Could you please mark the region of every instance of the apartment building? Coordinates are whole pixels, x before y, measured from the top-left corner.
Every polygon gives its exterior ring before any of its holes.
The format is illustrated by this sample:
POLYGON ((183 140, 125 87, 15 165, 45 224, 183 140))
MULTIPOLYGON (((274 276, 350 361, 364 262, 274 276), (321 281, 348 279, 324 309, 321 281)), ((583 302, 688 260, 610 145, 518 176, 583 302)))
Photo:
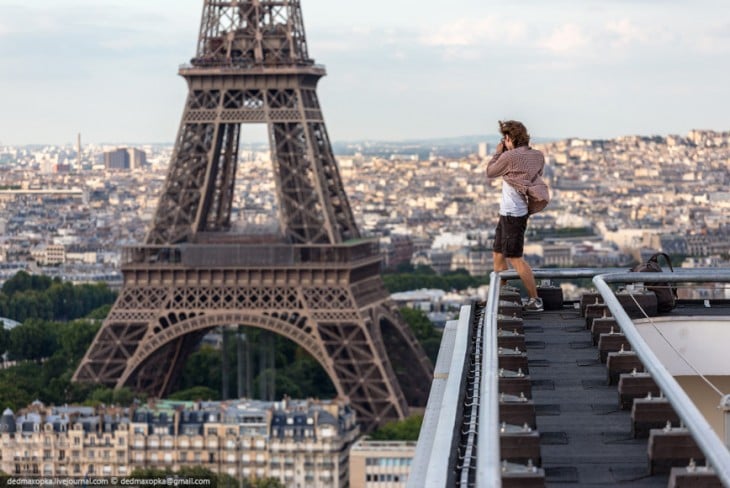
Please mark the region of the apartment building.
POLYGON ((128 461, 128 420, 123 418, 119 409, 108 409, 106 413, 97 413, 90 407, 55 407, 47 409, 37 401, 23 413, 17 416, 7 408, 0 419, 0 469, 5 473, 16 476, 46 477, 53 476, 127 476, 131 471, 128 461))
POLYGON ((362 438, 353 445, 350 454, 350 488, 374 488, 378 487, 399 488, 405 488, 408 478, 413 457, 415 452, 416 442, 410 441, 379 441, 362 438))
POLYGON ((0 419, 0 469, 8 474, 28 476, 128 476, 135 468, 158 468, 176 471, 185 466, 201 466, 214 472, 240 478, 277 478, 289 488, 335 488, 348 485, 349 476, 349 449, 360 434, 354 412, 346 401, 285 400, 281 402, 267 402, 252 400, 233 400, 224 402, 184 402, 162 401, 133 409, 74 407, 46 407, 37 402, 17 415, 7 408, 0 419))

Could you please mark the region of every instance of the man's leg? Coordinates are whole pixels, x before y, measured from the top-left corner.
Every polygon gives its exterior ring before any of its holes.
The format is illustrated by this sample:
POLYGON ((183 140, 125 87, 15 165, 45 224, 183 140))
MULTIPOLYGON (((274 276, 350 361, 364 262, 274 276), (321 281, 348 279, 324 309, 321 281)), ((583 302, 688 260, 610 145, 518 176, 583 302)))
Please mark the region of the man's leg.
POLYGON ((508 258, 510 263, 520 277, 525 287, 530 298, 537 298, 538 296, 536 284, 533 272, 529 264, 525 261, 523 257, 517 257, 515 258, 508 258))
MULTIPOLYGON (((498 252, 493 252, 493 271, 497 273, 507 270, 508 266, 507 261, 502 253, 498 252)), ((506 280, 502 279, 499 283, 503 286, 507 284, 506 280)))

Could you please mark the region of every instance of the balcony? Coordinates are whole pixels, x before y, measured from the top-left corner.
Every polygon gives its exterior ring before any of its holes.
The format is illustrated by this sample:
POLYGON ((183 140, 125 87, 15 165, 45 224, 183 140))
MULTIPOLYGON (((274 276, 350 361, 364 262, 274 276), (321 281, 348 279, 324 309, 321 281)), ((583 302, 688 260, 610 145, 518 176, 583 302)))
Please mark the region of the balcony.
POLYGON ((133 268, 141 265, 145 267, 183 268, 238 267, 287 267, 311 264, 326 267, 340 268, 344 265, 362 261, 375 261, 380 260, 377 241, 369 239, 360 239, 339 245, 291 245, 276 243, 265 246, 255 244, 214 242, 200 246, 193 244, 184 244, 173 246, 142 246, 126 247, 122 249, 122 268, 133 268))

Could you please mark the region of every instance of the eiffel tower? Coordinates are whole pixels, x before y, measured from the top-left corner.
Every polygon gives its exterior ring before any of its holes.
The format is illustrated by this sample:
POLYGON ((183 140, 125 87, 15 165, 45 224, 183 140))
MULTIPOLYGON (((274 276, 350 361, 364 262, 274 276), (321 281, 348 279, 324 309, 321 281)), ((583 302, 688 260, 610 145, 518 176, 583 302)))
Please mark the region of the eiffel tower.
POLYGON ((326 70, 309 58, 299 0, 205 0, 195 57, 178 71, 190 87, 166 180, 145 244, 122 249, 123 289, 73 377, 75 381, 129 387, 159 397, 169 392, 187 357, 211 328, 243 325, 267 330, 294 341, 316 359, 332 380, 338 394, 350 400, 365 430, 408 415, 409 406, 425 406, 432 377, 432 364, 390 300, 379 275, 380 260, 377 240, 362 237, 358 230, 331 147, 315 87, 326 70), (242 124, 267 124, 278 206, 279 231, 267 236, 251 231, 234 232, 231 219, 242 124))

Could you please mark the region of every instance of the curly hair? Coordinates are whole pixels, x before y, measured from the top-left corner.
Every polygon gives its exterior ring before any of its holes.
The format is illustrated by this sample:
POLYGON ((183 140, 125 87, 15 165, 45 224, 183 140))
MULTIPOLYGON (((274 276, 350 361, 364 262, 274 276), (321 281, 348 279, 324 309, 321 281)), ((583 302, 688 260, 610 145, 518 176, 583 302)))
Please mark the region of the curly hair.
POLYGON ((506 121, 499 121, 499 130, 503 137, 504 136, 509 135, 510 139, 513 141, 514 147, 528 146, 530 141, 530 136, 525 126, 521 122, 512 120, 506 121))

